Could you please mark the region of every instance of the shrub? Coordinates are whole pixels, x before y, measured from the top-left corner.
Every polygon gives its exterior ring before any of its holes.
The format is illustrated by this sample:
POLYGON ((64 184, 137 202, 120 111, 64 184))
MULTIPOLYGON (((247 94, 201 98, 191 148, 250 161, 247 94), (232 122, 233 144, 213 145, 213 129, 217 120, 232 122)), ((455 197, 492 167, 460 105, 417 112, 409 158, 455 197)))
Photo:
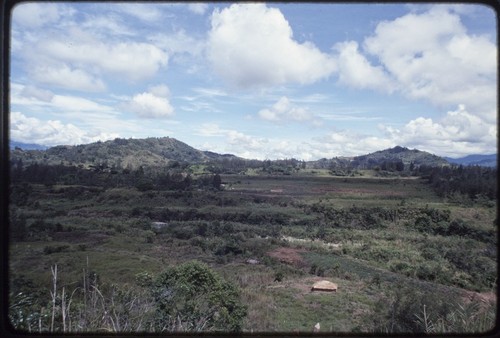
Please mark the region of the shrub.
POLYGON ((239 293, 236 286, 226 281, 219 275, 209 268, 206 264, 195 261, 191 261, 169 269, 159 275, 155 280, 153 288, 153 293, 156 303, 156 309, 155 326, 158 331, 240 331, 246 312, 245 306, 241 303, 239 293))
POLYGON ((389 269, 393 272, 402 274, 409 277, 413 275, 415 268, 409 263, 404 261, 398 260, 394 260, 389 262, 389 269))
POLYGON ((275 272, 274 280, 275 282, 279 282, 283 281, 285 275, 283 271, 281 270, 279 270, 275 272))
POLYGON ((371 313, 367 319, 373 323, 373 330, 377 332, 396 333, 412 333, 425 332, 425 328, 415 315, 421 314, 421 310, 425 305, 429 310, 429 316, 436 317, 434 316, 446 317, 456 306, 457 301, 456 297, 451 294, 442 295, 431 291, 425 292, 419 291, 410 286, 399 284, 389 291, 389 295, 380 297, 375 306, 375 313, 371 313))

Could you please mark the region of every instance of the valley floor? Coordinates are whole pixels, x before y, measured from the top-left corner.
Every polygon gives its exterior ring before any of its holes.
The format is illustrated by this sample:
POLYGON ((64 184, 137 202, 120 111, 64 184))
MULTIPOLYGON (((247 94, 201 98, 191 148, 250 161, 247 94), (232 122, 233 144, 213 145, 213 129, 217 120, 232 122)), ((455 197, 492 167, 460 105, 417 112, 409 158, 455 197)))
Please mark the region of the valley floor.
POLYGON ((333 177, 310 174, 311 176, 272 176, 222 175, 223 189, 160 190, 150 189, 139 190, 134 187, 105 188, 79 185, 29 185, 30 195, 10 206, 11 230, 14 240, 9 241, 10 318, 16 328, 29 331, 150 331, 145 319, 139 324, 137 309, 146 315, 153 307, 149 301, 146 281, 168 268, 193 260, 204 262, 225 279, 237 285, 247 312, 242 329, 246 332, 312 332, 315 325, 320 322, 320 332, 485 332, 495 325, 497 257, 496 203, 462 202, 437 196, 421 178, 333 177), (134 295, 137 310, 117 311, 117 318, 138 325, 120 326, 89 320, 85 315, 86 298, 81 291, 88 290, 90 280, 101 292, 103 298, 125 294, 134 295), (338 285, 338 292, 311 292, 312 283, 326 279, 338 285), (54 290, 58 296, 58 318, 50 321, 54 290), (63 317, 61 307, 72 295, 73 307, 63 317), (51 271, 57 265, 57 286, 51 271), (86 318, 86 326, 78 326, 86 318))

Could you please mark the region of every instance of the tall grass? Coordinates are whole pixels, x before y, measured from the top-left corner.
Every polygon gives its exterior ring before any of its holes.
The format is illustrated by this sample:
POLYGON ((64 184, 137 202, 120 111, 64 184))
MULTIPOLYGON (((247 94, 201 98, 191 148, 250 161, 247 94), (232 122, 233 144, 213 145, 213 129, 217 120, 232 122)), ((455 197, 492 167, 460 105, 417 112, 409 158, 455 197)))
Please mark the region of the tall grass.
POLYGON ((89 274, 87 269, 83 269, 82 286, 76 287, 69 293, 65 286, 59 287, 58 282, 58 268, 56 264, 51 268, 52 282, 50 294, 50 299, 45 307, 41 307, 38 311, 28 306, 32 304, 32 300, 15 295, 10 298, 9 317, 14 330, 43 333, 48 332, 60 333, 77 332, 150 332, 155 331, 151 321, 154 310, 154 302, 147 290, 137 287, 125 286, 119 287, 115 285, 106 286, 98 284, 98 277, 94 274, 89 274))
POLYGON ((458 304, 456 309, 444 316, 433 316, 427 312, 424 304, 421 314, 415 314, 415 322, 421 327, 423 332, 430 334, 447 333, 484 333, 493 329, 496 322, 496 306, 492 303, 487 303, 479 301, 476 301, 465 304, 458 304))

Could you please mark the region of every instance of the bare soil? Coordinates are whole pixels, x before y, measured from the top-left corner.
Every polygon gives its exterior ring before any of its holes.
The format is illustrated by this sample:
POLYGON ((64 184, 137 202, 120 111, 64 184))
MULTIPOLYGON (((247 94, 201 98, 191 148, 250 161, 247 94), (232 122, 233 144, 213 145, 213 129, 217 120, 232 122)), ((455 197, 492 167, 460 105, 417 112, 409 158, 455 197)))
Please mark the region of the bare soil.
POLYGON ((304 267, 306 264, 303 258, 300 253, 308 250, 302 249, 293 248, 285 247, 281 247, 276 249, 269 252, 268 253, 269 256, 274 258, 278 260, 283 263, 289 264, 298 267, 304 267))

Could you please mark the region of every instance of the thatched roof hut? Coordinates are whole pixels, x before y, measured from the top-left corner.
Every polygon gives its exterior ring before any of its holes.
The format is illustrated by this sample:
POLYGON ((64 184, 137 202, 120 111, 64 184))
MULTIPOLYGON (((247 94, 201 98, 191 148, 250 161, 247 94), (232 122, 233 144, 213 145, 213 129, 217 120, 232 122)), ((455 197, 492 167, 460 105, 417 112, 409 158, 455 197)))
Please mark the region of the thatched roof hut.
POLYGON ((311 289, 311 291, 319 291, 336 292, 338 287, 337 284, 331 282, 326 280, 322 280, 315 283, 313 285, 311 289))

